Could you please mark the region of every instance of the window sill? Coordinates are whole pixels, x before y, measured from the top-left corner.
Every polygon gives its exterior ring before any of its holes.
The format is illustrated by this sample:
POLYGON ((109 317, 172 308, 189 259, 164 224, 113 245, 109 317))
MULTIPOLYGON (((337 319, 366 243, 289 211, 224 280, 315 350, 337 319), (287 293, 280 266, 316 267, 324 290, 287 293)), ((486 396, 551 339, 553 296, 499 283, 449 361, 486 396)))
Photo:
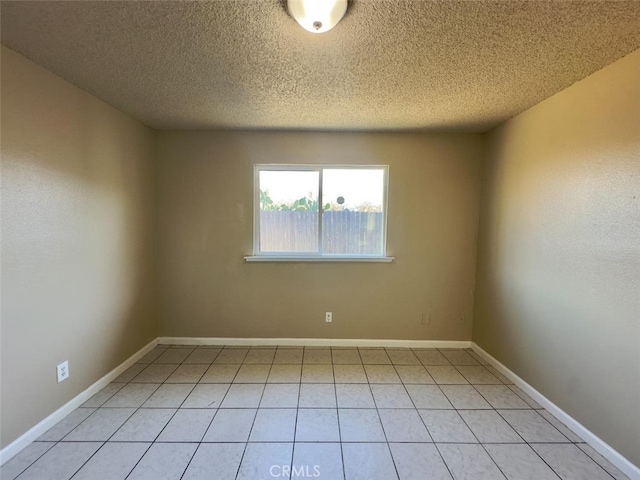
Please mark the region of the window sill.
POLYGON ((336 262, 340 263, 345 262, 368 263, 389 263, 393 261, 395 257, 390 257, 386 256, 382 257, 374 256, 347 256, 343 255, 339 256, 287 256, 265 255, 261 255, 259 256, 248 256, 244 257, 246 262, 297 262, 301 263, 312 262, 316 262, 327 263, 336 262))

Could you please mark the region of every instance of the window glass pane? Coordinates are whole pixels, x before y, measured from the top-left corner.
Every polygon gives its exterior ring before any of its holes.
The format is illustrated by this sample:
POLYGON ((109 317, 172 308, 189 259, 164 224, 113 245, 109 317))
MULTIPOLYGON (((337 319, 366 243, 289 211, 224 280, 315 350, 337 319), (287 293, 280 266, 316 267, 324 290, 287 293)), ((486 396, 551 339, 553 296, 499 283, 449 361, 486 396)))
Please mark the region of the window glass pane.
POLYGON ((318 253, 319 177, 319 171, 259 171, 260 206, 260 252, 318 253))
POLYGON ((324 169, 323 174, 323 201, 324 209, 322 219, 322 245, 323 253, 330 254, 371 255, 383 255, 384 219, 384 169, 324 169))

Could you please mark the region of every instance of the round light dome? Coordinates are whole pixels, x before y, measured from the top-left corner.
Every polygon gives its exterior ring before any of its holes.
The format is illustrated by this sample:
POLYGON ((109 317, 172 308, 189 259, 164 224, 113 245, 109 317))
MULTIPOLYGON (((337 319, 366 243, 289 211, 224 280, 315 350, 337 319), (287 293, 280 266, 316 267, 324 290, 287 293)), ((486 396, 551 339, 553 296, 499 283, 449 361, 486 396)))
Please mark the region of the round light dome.
POLYGON ((323 33, 328 31, 334 27, 343 17, 347 8, 347 0, 288 0, 287 3, 290 15, 306 30, 313 33, 323 33))

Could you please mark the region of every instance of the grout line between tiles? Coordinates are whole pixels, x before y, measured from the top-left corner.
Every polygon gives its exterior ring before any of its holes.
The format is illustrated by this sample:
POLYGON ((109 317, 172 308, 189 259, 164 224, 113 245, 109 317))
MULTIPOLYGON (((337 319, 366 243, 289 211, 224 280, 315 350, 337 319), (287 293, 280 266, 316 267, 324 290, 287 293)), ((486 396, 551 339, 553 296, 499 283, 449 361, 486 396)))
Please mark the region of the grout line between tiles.
MULTIPOLYGON (((297 425, 299 410, 300 401, 301 385, 299 385, 298 390, 298 394, 296 406, 296 412, 294 425, 294 429, 292 443, 292 448, 290 466, 290 472, 293 471, 295 454, 295 450, 297 430, 297 425)), ((304 362, 305 350, 303 346, 302 362, 304 362)), ((302 370, 301 372, 301 376, 300 380, 302 380, 302 370)), ((265 388, 266 390, 266 385, 265 388)))
MULTIPOLYGON (((125 478, 128 478, 135 469, 142 459, 150 449, 156 442, 159 437, 167 426, 176 415, 180 408, 195 389, 204 375, 204 372, 186 396, 184 398, 174 413, 169 420, 151 443, 149 447, 145 452, 138 460, 129 472, 125 478)), ((166 381, 161 383, 159 387, 143 402, 140 408, 148 401, 151 396, 165 384, 168 379, 171 375, 164 380, 166 381)), ((183 476, 198 448, 196 448, 193 454, 190 458, 181 476, 183 476)), ((184 365, 184 360, 188 359, 191 354, 197 350, 193 349, 189 354, 177 368, 182 365, 184 365)), ((212 364, 218 356, 222 350, 220 350, 216 355, 212 361, 212 364)), ((157 443, 163 443, 162 441, 157 443)), ((206 435, 206 429, 205 432, 206 435)))
MULTIPOLYGON (((269 371, 266 378, 262 388, 262 392, 258 401, 255 414, 252 423, 251 427, 249 431, 241 459, 238 465, 238 469, 236 473, 236 478, 238 477, 247 449, 249 445, 249 440, 251 436, 262 400, 266 386, 273 364, 273 363, 269 366, 269 371)), ((248 348, 247 352, 243 358, 243 363, 250 350, 248 348)), ((241 366, 237 371, 236 376, 240 370, 241 366)), ((229 390, 232 389, 230 385, 229 390)), ((233 380, 231 384, 233 386, 233 380)), ((222 401, 221 404, 222 407, 222 401)))
MULTIPOLYGON (((396 477, 399 479, 400 478, 398 470, 390 447, 389 442, 379 411, 376 399, 370 384, 369 382, 369 389, 371 393, 375 407, 377 417, 384 435, 386 444, 394 469, 396 473, 396 477)), ((391 364, 391 365, 395 372, 395 367, 391 364)), ((389 356, 384 349, 385 355, 389 356)))
POLYGON ((39 442, 42 443, 52 443, 53 445, 46 450, 30 463, 23 469, 14 477, 16 479, 29 468, 41 458, 48 452, 57 445, 58 441, 53 441, 51 442, 39 442))
MULTIPOLYGON (((452 479, 455 478, 448 465, 442 456, 440 450, 438 449, 434 439, 420 412, 415 403, 404 383, 403 382, 403 386, 412 404, 428 434, 430 439, 432 440, 433 445, 435 445, 436 450, 452 479)), ((439 386, 440 385, 436 385, 444 396, 444 391, 443 393, 439 386)), ((395 371, 396 369, 396 374, 400 375, 399 374, 395 365, 394 366, 395 371)), ((431 377, 428 371, 427 370, 427 374, 431 377)), ((394 463, 395 465, 395 458, 394 463)), ((435 383, 435 378, 434 381, 435 383)), ((392 457, 393 459, 393 454, 392 457)), ((397 471, 397 466, 396 469, 397 471)))
POLYGON ((476 439, 478 443, 491 461, 502 474, 505 480, 509 478, 507 476, 500 467, 491 456, 484 445, 480 441, 476 434, 473 430, 468 424, 464 417, 458 413, 458 409, 454 409, 463 422, 467 428, 476 439))

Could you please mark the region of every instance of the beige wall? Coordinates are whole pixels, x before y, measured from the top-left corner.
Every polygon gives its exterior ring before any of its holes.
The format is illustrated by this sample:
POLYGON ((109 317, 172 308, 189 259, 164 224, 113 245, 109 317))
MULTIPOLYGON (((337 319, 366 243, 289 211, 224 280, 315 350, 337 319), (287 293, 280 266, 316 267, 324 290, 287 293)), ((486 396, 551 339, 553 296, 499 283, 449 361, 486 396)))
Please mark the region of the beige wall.
POLYGON ((635 52, 505 123, 489 135, 483 186, 473 340, 597 435, 639 466, 640 463, 640 249, 640 50, 635 52))
POLYGON ((158 132, 158 298, 161 335, 171 336, 364 338, 470 340, 475 268, 475 254, 482 136, 461 135, 241 132, 158 132), (253 210, 253 165, 257 163, 308 163, 389 164, 389 196, 388 253, 397 259, 390 264, 245 263, 242 256, 252 253, 253 210), (432 312, 431 326, 421 326, 421 312, 432 312), (324 311, 333 311, 334 323, 324 323, 324 311), (467 324, 457 324, 462 315, 467 324))
POLYGON ((2 154, 1 345, 1 445, 5 446, 101 377, 157 336, 153 304, 154 263, 152 239, 153 177, 153 132, 109 106, 6 48, 2 47, 2 82, 1 129, 2 154), (64 360, 70 361, 70 378, 61 384, 56 384, 55 367, 64 360))

